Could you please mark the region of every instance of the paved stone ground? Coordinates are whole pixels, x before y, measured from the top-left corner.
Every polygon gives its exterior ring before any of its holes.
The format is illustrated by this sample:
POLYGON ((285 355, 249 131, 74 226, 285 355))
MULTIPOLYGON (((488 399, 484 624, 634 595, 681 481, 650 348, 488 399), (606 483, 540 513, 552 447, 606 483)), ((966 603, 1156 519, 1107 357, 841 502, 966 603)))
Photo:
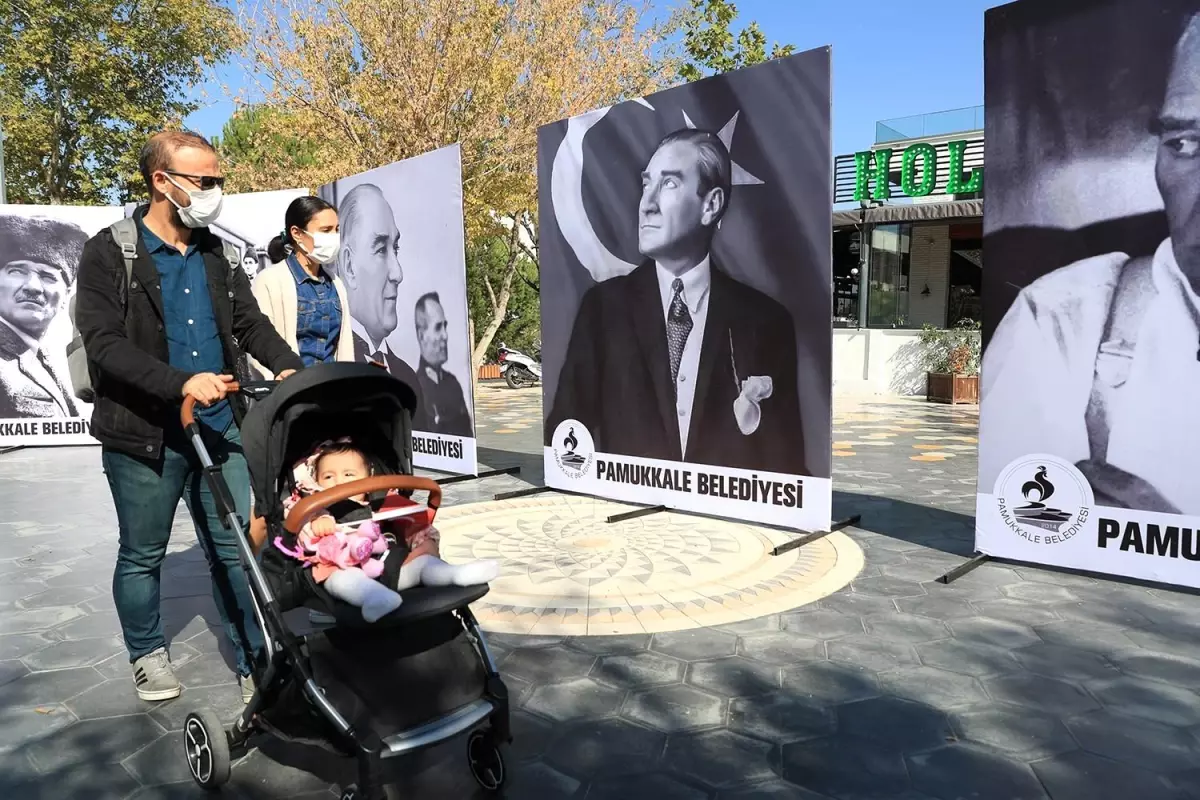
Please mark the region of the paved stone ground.
MULTIPOLYGON (((932 581, 971 552, 974 479, 973 410, 902 401, 839 401, 835 413, 835 517, 862 513, 862 527, 849 532, 866 553, 866 568, 849 587, 810 606, 736 625, 642 636, 551 638, 490 636, 516 703, 510 798, 865 800, 1038 800, 1170 800, 1200 797, 1200 613, 1195 595, 1025 567, 986 565, 948 587, 932 581)), ((113 515, 95 449, 11 452, 0 457, 6 512, 0 536, 0 796, 18 798, 180 798, 200 796, 188 781, 178 730, 186 711, 200 703, 232 716, 240 705, 218 634, 203 561, 182 516, 166 567, 164 612, 185 694, 153 708, 134 697, 108 587, 114 550, 113 515)), ((481 430, 480 460, 491 466, 522 465, 522 474, 447 487, 447 502, 470 502, 541 478, 537 394, 481 386, 480 413, 503 408, 508 417, 481 430)), ((267 743, 236 766, 227 795, 239 798, 326 798, 345 768, 311 752, 267 743)), ((415 762, 409 797, 454 799, 475 796, 456 741, 415 762)))

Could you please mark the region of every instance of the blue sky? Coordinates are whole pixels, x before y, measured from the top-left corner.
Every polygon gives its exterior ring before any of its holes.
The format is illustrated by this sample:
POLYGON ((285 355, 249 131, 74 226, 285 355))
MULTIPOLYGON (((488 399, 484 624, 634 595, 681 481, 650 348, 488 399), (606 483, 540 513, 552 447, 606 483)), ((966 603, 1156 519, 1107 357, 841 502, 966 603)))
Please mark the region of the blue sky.
MULTIPOLYGON (((826 0, 735 0, 740 21, 756 20, 770 41, 791 42, 801 51, 830 44, 833 48, 833 154, 849 153, 872 144, 875 121, 977 105, 983 103, 983 14, 986 9, 1003 3, 992 0, 860 0, 853 2, 826 0)), ((188 126, 208 136, 218 134, 233 109, 216 82, 206 88, 205 106, 187 119, 188 126)), ((238 83, 237 71, 225 68, 220 75, 226 82, 238 83)))

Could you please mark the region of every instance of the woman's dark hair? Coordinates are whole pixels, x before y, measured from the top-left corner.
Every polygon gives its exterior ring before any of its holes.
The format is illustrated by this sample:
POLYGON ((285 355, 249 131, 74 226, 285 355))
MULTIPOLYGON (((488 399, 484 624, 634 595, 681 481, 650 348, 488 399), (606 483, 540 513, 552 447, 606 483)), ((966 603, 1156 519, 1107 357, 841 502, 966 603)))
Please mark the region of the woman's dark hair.
POLYGON ((290 232, 293 225, 304 231, 313 217, 324 210, 337 210, 332 204, 316 196, 303 196, 292 201, 285 212, 285 226, 283 232, 272 239, 267 248, 268 255, 272 263, 282 262, 288 256, 289 248, 296 249, 296 244, 290 232))

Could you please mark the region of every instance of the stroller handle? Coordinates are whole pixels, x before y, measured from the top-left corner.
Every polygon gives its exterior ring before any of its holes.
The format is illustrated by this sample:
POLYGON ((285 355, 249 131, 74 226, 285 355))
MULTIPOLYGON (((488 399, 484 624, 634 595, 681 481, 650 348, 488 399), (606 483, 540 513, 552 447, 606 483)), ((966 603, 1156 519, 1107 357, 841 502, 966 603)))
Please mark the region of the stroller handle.
MULTIPOLYGON (((274 387, 278 385, 279 381, 270 380, 241 383, 234 381, 228 382, 226 396, 237 394, 244 394, 254 399, 265 397, 274 387)), ((195 398, 189 395, 183 399, 180 416, 182 424, 185 430, 190 430, 195 423, 194 417, 196 402, 195 398)))
POLYGON ((334 504, 358 495, 394 489, 428 492, 428 506, 431 512, 431 518, 436 515, 442 499, 442 488, 431 479, 409 475, 384 475, 371 477, 343 484, 318 492, 300 500, 292 509, 285 520, 285 529, 293 534, 298 533, 305 523, 315 515, 334 504))

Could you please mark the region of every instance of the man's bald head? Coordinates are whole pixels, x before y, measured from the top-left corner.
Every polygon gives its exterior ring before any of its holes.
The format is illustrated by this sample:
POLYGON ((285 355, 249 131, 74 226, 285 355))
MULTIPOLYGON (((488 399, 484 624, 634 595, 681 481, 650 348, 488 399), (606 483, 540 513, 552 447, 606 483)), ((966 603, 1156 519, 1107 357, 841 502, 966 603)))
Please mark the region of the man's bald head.
POLYGON ((352 317, 359 322, 376 342, 386 338, 397 326, 396 300, 403 273, 398 257, 400 234, 390 205, 379 188, 372 184, 360 184, 347 193, 339 206, 339 219, 341 230, 341 246, 337 269, 348 290, 352 317))

